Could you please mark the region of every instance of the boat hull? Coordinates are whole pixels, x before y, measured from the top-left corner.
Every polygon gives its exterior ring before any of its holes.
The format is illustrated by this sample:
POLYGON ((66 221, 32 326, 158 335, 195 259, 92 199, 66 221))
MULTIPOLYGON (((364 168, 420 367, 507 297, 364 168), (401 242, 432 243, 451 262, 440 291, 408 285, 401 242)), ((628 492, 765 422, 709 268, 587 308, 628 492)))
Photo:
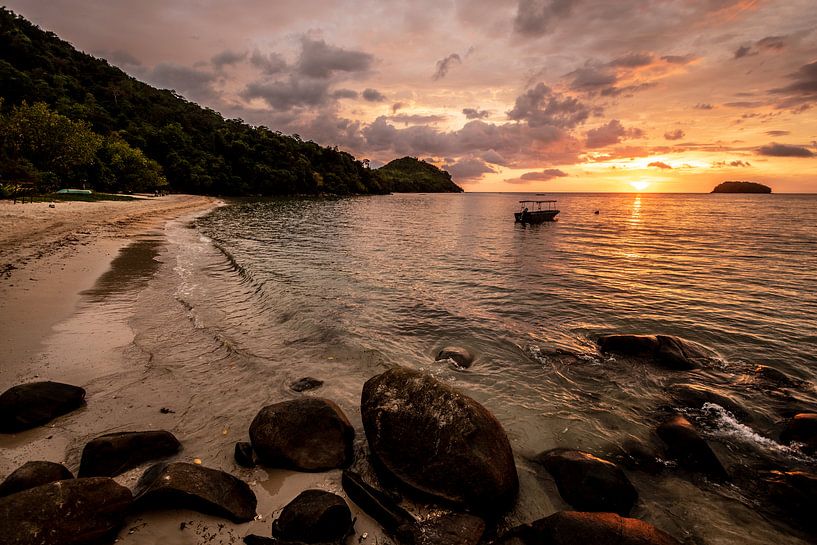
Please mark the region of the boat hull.
POLYGON ((555 221, 555 217, 561 211, 557 210, 545 210, 541 211, 515 212, 515 220, 517 223, 528 224, 535 224, 550 221, 555 221))

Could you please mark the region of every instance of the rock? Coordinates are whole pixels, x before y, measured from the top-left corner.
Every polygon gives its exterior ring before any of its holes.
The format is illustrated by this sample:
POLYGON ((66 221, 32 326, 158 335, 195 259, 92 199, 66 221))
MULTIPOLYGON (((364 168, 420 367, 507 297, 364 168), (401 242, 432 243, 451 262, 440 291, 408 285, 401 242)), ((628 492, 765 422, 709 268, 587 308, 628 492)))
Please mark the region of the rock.
POLYGON ((485 522, 480 518, 472 515, 461 513, 449 513, 425 521, 405 525, 397 530, 397 539, 401 545, 478 545, 485 531, 485 522))
POLYGON ((328 400, 317 398, 302 398, 266 406, 260 411, 251 424, 249 432, 253 448, 260 462, 271 467, 280 467, 306 471, 324 471, 348 466, 353 458, 353 448, 354 430, 342 410, 334 403, 328 400))
POLYGON ((779 387, 792 387, 797 386, 803 383, 803 381, 799 379, 794 379, 775 368, 763 365, 757 365, 754 370, 755 378, 766 383, 779 387))
POLYGON ((73 475, 66 467, 61 464, 47 461, 29 461, 7 476, 0 486, 0 498, 5 496, 53 482, 69 479, 73 479, 73 475))
POLYGON ((410 490, 485 514, 494 514, 512 507, 518 491, 518 478, 509 441, 501 425, 491 413, 474 400, 428 375, 407 369, 395 368, 369 379, 363 387, 361 403, 362 420, 374 462, 381 472, 393 478, 410 490))
POLYGON ((631 437, 624 440, 619 444, 609 448, 606 455, 628 469, 633 470, 643 471, 649 474, 656 475, 660 473, 664 470, 664 466, 659 457, 659 453, 650 445, 648 445, 637 439, 631 437))
POLYGON ((255 518, 257 501, 253 492, 245 482, 223 471, 183 462, 157 464, 146 470, 137 483, 135 490, 135 501, 140 509, 188 509, 229 519, 235 522, 245 522, 255 518))
POLYGON ((817 511, 817 474, 803 471, 791 471, 787 472, 773 471, 765 475, 762 479, 762 491, 767 491, 769 499, 774 507, 780 512, 781 516, 803 527, 813 530, 817 530, 817 520, 814 515, 817 511))
POLYGON ((546 543, 550 545, 588 545, 593 544, 616 545, 679 545, 678 541, 669 535, 649 524, 637 519, 627 518, 611 513, 590 513, 570 511, 561 511, 531 524, 532 533, 540 538, 539 543, 546 543))
POLYGON ((133 498, 130 491, 109 478, 88 478, 63 480, 28 489, 0 499, 0 533, 4 545, 85 545, 113 542, 133 498))
POLYGON ((47 381, 24 384, 12 387, 0 395, 0 433, 15 433, 45 424, 57 417, 73 411, 84 404, 85 390, 75 386, 54 382, 47 381))
POLYGON ((613 353, 639 358, 645 358, 662 367, 674 370, 692 370, 713 359, 715 355, 703 346, 674 336, 660 335, 644 335, 617 334, 613 335, 604 335, 597 340, 602 352, 613 353))
POLYGON ((256 466, 252 445, 248 442, 238 442, 235 444, 234 457, 238 465, 248 468, 252 468, 256 466))
POLYGON ((717 480, 728 480, 728 474, 710 447, 685 417, 678 415, 661 424, 657 429, 657 433, 667 446, 670 456, 678 460, 681 466, 690 471, 704 473, 717 480))
POLYGON ((393 533, 401 526, 415 523, 414 517, 392 500, 390 496, 366 483, 359 474, 347 469, 343 472, 341 482, 344 491, 350 499, 368 515, 380 524, 388 533, 393 533))
POLYGON ((744 421, 749 419, 749 414, 733 397, 719 393, 716 389, 706 386, 690 384, 673 384, 668 390, 675 403, 680 407, 700 409, 706 403, 716 404, 731 413, 739 419, 744 421))
POLYGON ((337 495, 326 491, 313 489, 304 491, 283 508, 279 517, 272 524, 272 535, 286 541, 294 541, 308 543, 341 542, 348 534, 353 533, 353 522, 350 509, 343 498, 337 495))
POLYGON ((294 382, 289 386, 292 390, 297 392, 301 392, 318 388, 324 384, 324 381, 311 377, 304 377, 294 382))
POLYGON ((622 470, 617 465, 582 451, 563 449, 556 449, 537 456, 537 461, 542 464, 554 477, 560 494, 565 501, 578 510, 587 511, 615 512, 621 515, 628 515, 638 498, 638 493, 622 470))
POLYGON ((817 414, 813 413, 801 413, 795 415, 787 424, 780 437, 782 442, 789 444, 794 442, 804 444, 804 451, 810 453, 817 452, 817 414))
POLYGON ((82 455, 79 472, 79 477, 104 476, 113 477, 137 467, 146 462, 174 455, 179 451, 181 445, 174 435, 166 431, 144 431, 142 432, 121 432, 106 434, 92 440, 85 445, 82 455))
POLYGON ((455 346, 446 346, 438 353, 435 359, 438 361, 449 359, 453 361, 457 367, 464 368, 470 368, 475 358, 473 354, 466 348, 455 346))

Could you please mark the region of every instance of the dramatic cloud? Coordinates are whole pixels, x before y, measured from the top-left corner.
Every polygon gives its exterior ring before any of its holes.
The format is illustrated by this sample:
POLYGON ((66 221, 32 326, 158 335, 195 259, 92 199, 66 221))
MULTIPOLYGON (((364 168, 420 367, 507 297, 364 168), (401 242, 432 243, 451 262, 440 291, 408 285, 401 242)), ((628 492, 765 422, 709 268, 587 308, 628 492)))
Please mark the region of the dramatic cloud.
POLYGON ((757 153, 761 155, 777 157, 813 157, 814 153, 805 147, 793 145, 780 144, 773 142, 771 144, 763 146, 757 149, 757 153))
POLYGON ((447 120, 449 116, 430 114, 426 115, 418 114, 398 114, 388 117, 387 119, 393 122, 408 125, 418 125, 439 123, 447 120))
POLYGON ((472 120, 473 119, 482 119, 488 117, 490 114, 490 112, 486 110, 481 110, 473 108, 464 108, 462 111, 463 115, 465 115, 466 119, 472 120))
POLYGON ((625 128, 620 121, 615 119, 600 127, 587 131, 586 136, 588 148, 599 148, 619 143, 622 139, 637 138, 641 138, 645 135, 641 129, 635 128, 625 128))
POLYGON ((570 85, 571 89, 579 91, 596 91, 613 86, 618 80, 616 72, 607 66, 601 66, 587 65, 566 75, 572 78, 570 85))
POLYGON ((304 36, 301 41, 302 47, 302 52, 297 65, 298 74, 314 78, 328 78, 338 72, 355 73, 367 72, 375 59, 371 54, 360 51, 353 51, 330 45, 323 40, 314 40, 304 36))
POLYGON ((255 49, 250 57, 250 63, 257 68, 261 70, 264 74, 271 75, 277 74, 282 72, 287 68, 287 64, 283 57, 280 54, 273 52, 266 55, 255 49))
POLYGON ((650 53, 630 53, 626 55, 615 59, 608 64, 611 66, 617 66, 630 68, 634 68, 648 65, 652 63, 655 57, 650 53))
POLYGON ((454 180, 464 181, 473 181, 479 178, 484 174, 497 172, 492 167, 479 158, 469 157, 450 164, 445 164, 443 168, 451 174, 454 180))
POLYGON ((452 53, 443 59, 437 61, 435 72, 431 78, 435 81, 439 80, 445 77, 453 64, 461 64, 462 62, 460 55, 456 53, 452 53))
POLYGON ((530 172, 522 174, 520 177, 521 180, 527 180, 546 181, 558 177, 565 177, 569 175, 563 171, 559 169, 546 169, 539 172, 530 172))
POLYGON ((734 59, 739 59, 745 57, 757 55, 764 51, 775 51, 783 49, 786 45, 786 36, 770 36, 759 40, 753 44, 740 46, 734 53, 734 59))
POLYGON ((211 64, 215 67, 219 69, 223 68, 225 66, 231 66, 243 61, 247 58, 248 54, 247 52, 237 52, 227 49, 215 55, 211 59, 211 64))
POLYGON ((342 89, 337 89, 332 92, 331 96, 336 99, 357 99, 359 95, 357 91, 351 89, 341 88, 342 89))
POLYGON ((672 169, 673 167, 664 162, 659 161, 655 161, 648 164, 648 167, 654 167, 662 169, 672 169))
POLYGON ((664 134, 664 138, 671 141, 678 140, 682 139, 685 135, 684 131, 680 129, 674 129, 676 130, 665 132, 664 134))
POLYGON ((517 97, 514 108, 508 112, 508 118, 515 121, 526 121, 532 127, 544 126, 548 125, 563 128, 573 128, 582 123, 589 117, 591 110, 587 105, 572 97, 567 97, 554 92, 551 88, 540 82, 534 87, 517 97))
POLYGON ((371 102, 382 102, 386 100, 386 96, 377 90, 372 88, 366 88, 361 94, 364 100, 371 102))
POLYGON ((817 60, 808 64, 802 66, 794 73, 788 77, 794 80, 792 83, 786 86, 772 90, 773 93, 783 96, 783 100, 777 105, 780 107, 787 107, 805 103, 817 102, 817 60))
MULTIPOLYGON (((283 80, 265 82, 259 81, 248 84, 241 96, 247 100, 257 98, 263 99, 269 107, 275 110, 285 110, 296 107, 312 107, 325 105, 331 98, 329 91, 329 82, 323 79, 301 78, 292 75, 283 80)), ((342 95, 345 90, 341 90, 342 95)))
POLYGON ((160 63, 146 74, 146 79, 161 88, 171 89, 188 98, 196 100, 212 99, 215 95, 213 86, 216 76, 210 72, 171 63, 160 63))

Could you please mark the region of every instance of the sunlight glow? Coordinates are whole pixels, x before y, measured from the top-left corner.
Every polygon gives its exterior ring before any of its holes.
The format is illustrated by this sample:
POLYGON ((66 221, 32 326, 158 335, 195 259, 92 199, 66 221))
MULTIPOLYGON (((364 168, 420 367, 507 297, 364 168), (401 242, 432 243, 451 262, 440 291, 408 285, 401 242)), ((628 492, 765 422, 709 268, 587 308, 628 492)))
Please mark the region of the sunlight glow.
POLYGON ((641 191, 645 189, 649 186, 649 182, 643 181, 632 181, 634 182, 630 182, 630 185, 637 190, 641 191))

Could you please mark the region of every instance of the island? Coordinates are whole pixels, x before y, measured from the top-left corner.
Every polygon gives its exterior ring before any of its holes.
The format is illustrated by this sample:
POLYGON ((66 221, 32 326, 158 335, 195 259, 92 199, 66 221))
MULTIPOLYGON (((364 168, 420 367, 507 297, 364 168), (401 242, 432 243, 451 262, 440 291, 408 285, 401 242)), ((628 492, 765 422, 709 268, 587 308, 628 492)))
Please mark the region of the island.
POLYGON ((374 171, 383 189, 392 192, 461 192, 464 190, 453 182, 450 173, 422 160, 407 156, 390 162, 374 171))
POLYGON ((714 188, 711 193, 756 193, 767 194, 772 193, 772 189, 765 185, 759 183, 746 181, 725 181, 714 188))

